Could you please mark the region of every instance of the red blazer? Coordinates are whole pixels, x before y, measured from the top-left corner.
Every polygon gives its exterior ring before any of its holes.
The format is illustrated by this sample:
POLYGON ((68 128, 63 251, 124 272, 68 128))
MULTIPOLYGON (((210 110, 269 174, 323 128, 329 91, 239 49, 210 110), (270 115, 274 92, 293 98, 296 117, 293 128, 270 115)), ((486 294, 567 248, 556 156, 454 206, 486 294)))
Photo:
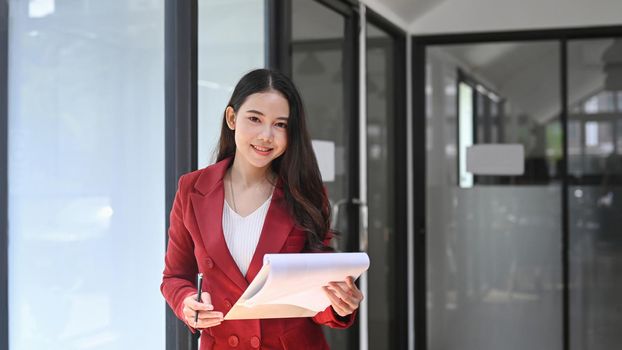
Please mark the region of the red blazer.
MULTIPOLYGON (((304 249, 305 233, 295 227, 286 207, 282 189, 279 185, 275 188, 258 244, 247 273, 244 277, 229 252, 222 230, 222 214, 224 202, 223 178, 232 159, 226 159, 211 166, 183 175, 179 180, 178 188, 170 215, 169 237, 161 290, 168 304, 180 319, 184 320, 182 312, 184 298, 196 292, 195 281, 197 272, 204 274, 203 290, 210 293, 214 309, 225 314, 238 299, 262 267, 264 253, 297 253, 304 249)), ((350 315, 346 320, 337 318, 330 306, 312 318, 269 319, 261 320, 227 320, 219 325, 202 331, 200 342, 201 350, 240 349, 328 349, 320 324, 335 328, 347 328, 354 322, 355 314, 350 315)))

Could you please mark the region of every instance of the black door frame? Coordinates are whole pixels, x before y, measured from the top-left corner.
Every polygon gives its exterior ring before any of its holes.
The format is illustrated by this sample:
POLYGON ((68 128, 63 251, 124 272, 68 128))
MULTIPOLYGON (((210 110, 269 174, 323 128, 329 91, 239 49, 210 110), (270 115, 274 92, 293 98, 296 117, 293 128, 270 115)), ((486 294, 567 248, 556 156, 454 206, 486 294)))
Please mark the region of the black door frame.
POLYGON ((567 133, 568 112, 567 107, 568 100, 567 83, 567 44, 569 40, 606 38, 622 36, 622 26, 600 26, 596 27, 541 30, 512 31, 477 33, 412 36, 412 76, 413 88, 412 92, 413 110, 413 161, 415 165, 413 190, 415 199, 413 211, 415 233, 414 248, 415 318, 415 348, 419 350, 427 350, 427 329, 426 294, 427 290, 426 225, 426 117, 425 80, 426 50, 428 46, 437 45, 487 43, 514 41, 532 42, 537 41, 558 41, 560 45, 560 91, 562 138, 562 162, 561 166, 562 182, 562 224, 562 279, 563 283, 562 304, 562 350, 570 350, 569 291, 568 287, 569 275, 569 231, 568 194, 569 178, 567 170, 567 150, 568 146, 567 133))
MULTIPOLYGON (((165 227, 169 228, 170 220, 169 215, 176 192, 179 177, 183 174, 197 169, 198 163, 198 23, 198 0, 183 1, 171 0, 165 0, 165 139, 165 227)), ((165 304, 166 312, 166 350, 196 350, 198 346, 198 333, 193 335, 185 324, 177 318, 169 306, 165 304)), ((168 232, 164 232, 166 244, 168 244, 168 232)))
POLYGON ((1 0, 0 3, 0 277, 0 348, 8 349, 9 343, 8 284, 8 66, 9 54, 8 50, 9 34, 9 0, 1 0))

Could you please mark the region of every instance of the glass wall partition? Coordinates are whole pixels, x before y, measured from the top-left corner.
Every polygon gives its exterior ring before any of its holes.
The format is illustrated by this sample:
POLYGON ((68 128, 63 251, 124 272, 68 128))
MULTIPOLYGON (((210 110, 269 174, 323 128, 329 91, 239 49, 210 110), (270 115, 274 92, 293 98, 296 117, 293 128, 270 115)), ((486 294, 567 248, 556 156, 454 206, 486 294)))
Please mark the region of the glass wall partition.
POLYGON ((561 157, 559 132, 551 132, 551 124, 559 130, 561 109, 559 63, 559 42, 515 42, 484 44, 431 46, 427 48, 425 89, 426 121, 426 165, 427 345, 428 349, 517 349, 562 349, 562 256, 559 248, 562 237, 562 186, 558 168, 561 157), (500 168, 490 167, 503 164, 500 168))
POLYGON ((320 166, 329 165, 322 174, 333 209, 333 224, 340 234, 335 247, 341 251, 366 251, 373 262, 367 274, 367 313, 360 312, 357 325, 348 330, 324 329, 332 349, 389 349, 405 347, 407 339, 406 272, 406 195, 402 189, 406 187, 406 171, 405 34, 371 11, 366 13, 366 95, 358 96, 358 13, 340 1, 322 1, 292 0, 292 77, 300 89, 305 104, 310 132, 320 166), (358 98, 366 99, 365 143, 366 167, 360 171, 360 120, 358 106, 358 98), (359 198, 360 187, 366 187, 367 204, 359 198), (365 229, 365 214, 368 225, 365 229))
MULTIPOLYGON (((356 208, 352 206, 353 190, 358 184, 354 164, 357 150, 355 141, 357 137, 351 98, 355 91, 350 81, 344 78, 351 75, 353 53, 347 51, 347 40, 357 40, 352 35, 346 40, 347 19, 344 15, 316 1, 300 0, 292 0, 292 28, 291 56, 292 78, 299 89, 303 99, 309 131, 322 172, 322 176, 333 208, 333 225, 340 233, 340 237, 333 242, 339 251, 358 251, 358 222, 353 220, 352 213, 356 208)), ((334 330, 324 327, 325 334, 332 349, 352 349, 358 337, 358 329, 342 330, 334 330)))
POLYGON ((570 262, 570 319, 571 349, 601 350, 614 348, 622 343, 622 335, 619 331, 622 327, 622 282, 619 278, 622 274, 622 181, 622 38, 608 38, 607 39, 575 40, 568 42, 568 142, 569 184, 568 191, 570 244, 569 248, 570 262))
POLYGON ((116 1, 80 2, 11 0, 10 4, 9 90, 9 160, 8 164, 9 216, 9 342, 11 350, 42 349, 165 349, 165 311, 159 288, 162 260, 165 248, 164 181, 164 1, 116 1))
POLYGON ((384 31, 368 22, 366 30, 367 36, 367 82, 367 155, 368 175, 367 179, 368 195, 368 254, 373 262, 368 273, 369 283, 368 295, 369 315, 369 327, 373 335, 369 340, 369 349, 391 348, 391 328, 395 315, 395 305, 391 286, 395 285, 395 265, 394 256, 396 233, 394 216, 395 209, 394 166, 394 145, 389 141, 394 139, 394 112, 395 106, 391 98, 394 94, 393 85, 394 78, 390 64, 394 55, 391 37, 384 31))
POLYGON ((404 49, 405 35, 368 9, 366 29, 366 109, 367 120, 366 127, 368 226, 367 231, 367 251, 372 262, 368 274, 368 289, 366 297, 369 306, 368 337, 369 349, 400 349, 407 347, 406 288, 406 207, 405 196, 401 196, 406 185, 406 150, 406 136, 404 132, 406 123, 405 84, 405 54, 404 49))

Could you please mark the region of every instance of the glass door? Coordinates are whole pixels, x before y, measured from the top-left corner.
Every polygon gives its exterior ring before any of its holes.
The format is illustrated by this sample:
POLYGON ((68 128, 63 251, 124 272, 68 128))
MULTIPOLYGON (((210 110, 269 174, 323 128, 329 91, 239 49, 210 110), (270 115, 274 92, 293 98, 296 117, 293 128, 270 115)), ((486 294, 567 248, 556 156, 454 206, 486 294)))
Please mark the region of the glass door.
POLYGON ((563 301, 562 256, 562 180, 560 172, 561 153, 560 44, 556 41, 506 42, 490 44, 443 45, 427 47, 425 60, 425 95, 426 221, 427 311, 427 349, 493 350, 562 349, 563 301))
POLYGON ((405 52, 405 34, 369 10, 366 13, 366 113, 366 169, 367 215, 367 251, 372 263, 368 272, 368 287, 367 291, 368 317, 367 340, 369 349, 406 349, 408 336, 407 303, 407 274, 406 201, 405 192, 407 171, 406 167, 405 52))
POLYGON ((333 225, 340 234, 335 247, 340 251, 367 251, 372 263, 366 276, 358 281, 366 297, 359 311, 356 325, 347 331, 324 329, 332 349, 382 349, 405 348, 407 341, 407 296, 406 191, 400 190, 406 188, 406 115, 405 34, 373 12, 358 8, 367 17, 364 34, 360 34, 358 27, 360 12, 338 1, 322 1, 292 0, 292 15, 291 67, 293 79, 301 91, 305 105, 309 126, 320 168, 327 164, 322 173, 333 209, 333 225), (366 62, 364 79, 360 83, 360 62, 366 62), (361 83, 366 88, 359 90, 361 83), (359 44, 366 46, 363 51, 359 44))
MULTIPOLYGON (((359 194, 358 161, 358 126, 356 108, 358 103, 356 97, 357 89, 354 78, 358 74, 357 65, 354 59, 354 44, 358 39, 354 34, 353 26, 355 19, 353 11, 349 8, 329 7, 315 1, 301 0, 292 0, 292 23, 291 62, 292 77, 300 91, 304 102, 309 129, 333 210, 333 227, 341 234, 335 242, 338 251, 359 251, 359 207, 355 200, 359 194)), ((358 349, 359 328, 358 324, 347 330, 333 330, 325 327, 326 337, 332 349, 358 349)))

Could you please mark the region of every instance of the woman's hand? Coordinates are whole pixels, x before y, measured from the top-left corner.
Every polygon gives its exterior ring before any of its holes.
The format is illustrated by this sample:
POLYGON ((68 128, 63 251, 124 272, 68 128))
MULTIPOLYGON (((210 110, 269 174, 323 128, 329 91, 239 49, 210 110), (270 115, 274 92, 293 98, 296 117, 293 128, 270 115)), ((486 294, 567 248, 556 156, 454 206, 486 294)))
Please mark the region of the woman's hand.
POLYGON ((217 311, 213 311, 213 307, 210 294, 206 292, 202 292, 201 295, 202 302, 196 302, 197 297, 196 293, 187 297, 183 301, 183 312, 186 323, 196 329, 202 329, 217 326, 223 321, 223 314, 217 311), (199 312, 198 316, 198 320, 195 324, 195 316, 197 311, 199 312))
POLYGON ((323 287, 331 303, 332 308, 339 316, 344 317, 349 315, 358 309, 359 305, 363 298, 362 294, 355 284, 352 277, 347 277, 345 282, 329 282, 329 285, 323 287))

